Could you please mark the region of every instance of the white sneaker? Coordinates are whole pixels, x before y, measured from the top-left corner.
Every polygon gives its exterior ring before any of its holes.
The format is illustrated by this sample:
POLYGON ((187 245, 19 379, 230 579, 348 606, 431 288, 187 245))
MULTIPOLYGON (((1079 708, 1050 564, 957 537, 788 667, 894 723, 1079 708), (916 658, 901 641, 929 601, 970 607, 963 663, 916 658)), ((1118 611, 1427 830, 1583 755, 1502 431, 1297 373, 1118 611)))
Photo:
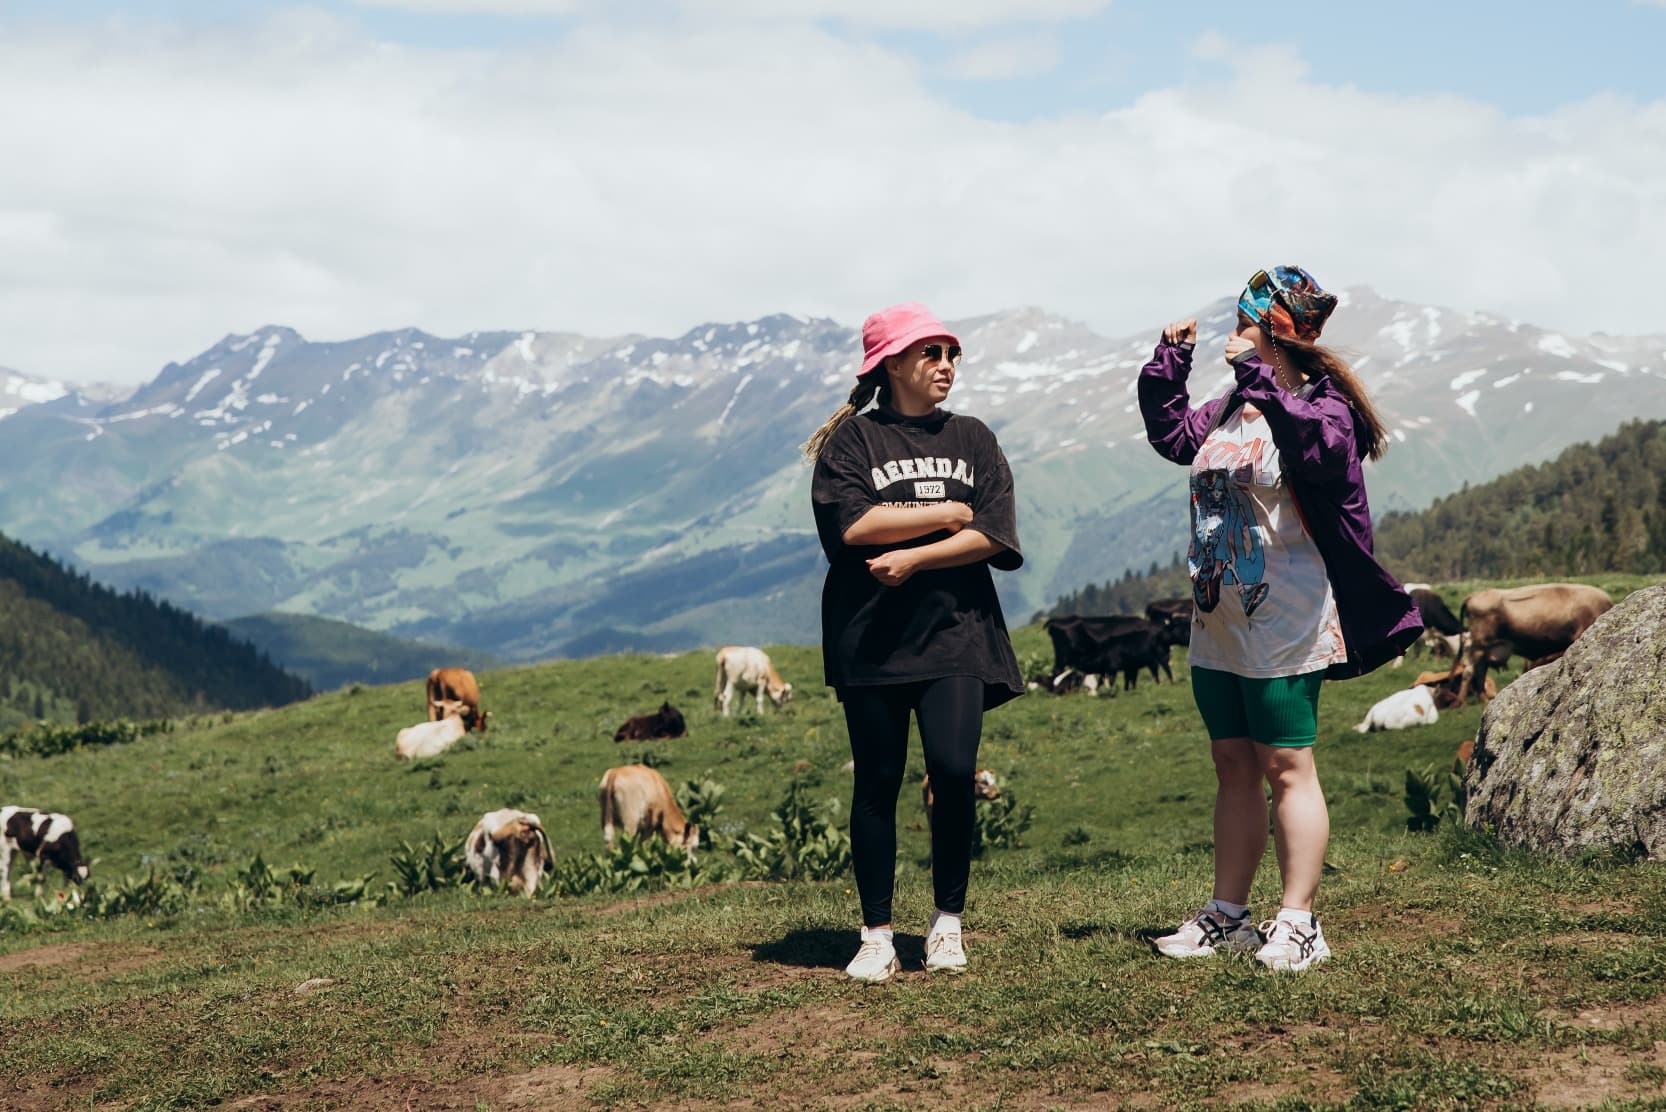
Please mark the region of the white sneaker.
POLYGON ((859 950, 844 972, 851 978, 866 983, 880 983, 888 980, 901 969, 891 937, 871 931, 864 927, 861 934, 862 940, 859 950))
POLYGON ((1256 960, 1274 971, 1300 972, 1329 958, 1331 951, 1324 939, 1317 918, 1310 914, 1308 924, 1279 919, 1262 923, 1261 928, 1267 940, 1256 953, 1256 960))
POLYGON ((925 945, 926 952, 925 967, 928 972, 945 972, 951 974, 960 974, 966 971, 967 961, 961 932, 947 929, 942 931, 931 930, 928 934, 925 945))
POLYGON ((1255 950, 1263 943, 1247 914, 1239 919, 1233 919, 1216 910, 1204 907, 1184 921, 1175 932, 1155 939, 1155 946, 1161 955, 1178 958, 1207 957, 1224 950, 1243 952, 1255 950))

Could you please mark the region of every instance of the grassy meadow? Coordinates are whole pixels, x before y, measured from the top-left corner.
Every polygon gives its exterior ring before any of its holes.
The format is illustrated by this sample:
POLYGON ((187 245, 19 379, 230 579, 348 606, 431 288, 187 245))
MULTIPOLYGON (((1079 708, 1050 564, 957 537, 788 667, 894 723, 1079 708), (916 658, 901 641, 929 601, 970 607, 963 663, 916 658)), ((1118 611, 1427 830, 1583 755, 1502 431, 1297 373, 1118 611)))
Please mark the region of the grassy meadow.
MULTIPOLYGON (((1445 766, 1479 723, 1479 707, 1444 714, 1432 728, 1362 736, 1351 729, 1373 701, 1411 681, 1418 663, 1325 688, 1318 756, 1334 833, 1320 909, 1335 957, 1307 976, 1271 975, 1246 957, 1184 964, 1155 958, 1147 942, 1209 895, 1212 770, 1179 652, 1176 686, 1150 684, 1112 698, 1027 696, 987 718, 982 760, 1036 817, 1022 845, 975 862, 966 920, 970 973, 931 980, 921 969, 930 887, 918 790, 903 789, 897 918, 904 975, 881 987, 844 980, 859 914, 851 882, 728 885, 618 897, 518 899, 457 889, 362 907, 233 910, 207 902, 172 916, 66 921, 0 935, 0 1108, 693 1108, 1644 1107, 1666 1108, 1666 869, 1612 859, 1561 864, 1502 853, 1481 836, 1405 832, 1405 769, 1445 766)), ((511 804, 542 815, 559 858, 601 848, 594 786, 603 769, 638 757, 645 745, 610 741, 621 720, 670 700, 689 718, 690 738, 651 744, 673 784, 708 773, 728 789, 720 825, 761 829, 794 774, 815 780, 817 797, 849 802, 845 728, 813 649, 770 650, 798 697, 788 710, 721 720, 711 710, 712 655, 614 657, 488 672, 480 677, 493 728, 430 762, 395 762, 393 733, 423 716, 421 684, 344 689, 283 710, 227 715, 112 748, 0 762, 0 800, 70 812, 101 879, 189 862, 219 884, 258 852, 273 866, 303 861, 323 882, 389 871, 387 854, 403 840, 461 836, 484 811, 511 804)), ((1255 894, 1258 913, 1277 907, 1271 851, 1255 894)), ((1047 653, 1044 633, 1032 626, 1014 635, 1021 656, 1047 653)))

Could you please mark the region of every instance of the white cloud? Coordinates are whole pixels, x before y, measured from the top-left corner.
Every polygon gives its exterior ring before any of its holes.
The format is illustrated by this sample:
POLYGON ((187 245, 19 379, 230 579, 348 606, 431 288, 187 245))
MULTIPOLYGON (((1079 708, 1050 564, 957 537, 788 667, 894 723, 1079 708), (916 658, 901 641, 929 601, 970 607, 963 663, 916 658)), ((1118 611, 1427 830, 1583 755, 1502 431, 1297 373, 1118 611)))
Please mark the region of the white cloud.
POLYGON ((366 42, 354 27, 311 16, 249 32, 51 37, 37 30, 0 39, 0 102, 30 108, 0 115, 0 363, 43 374, 133 380, 224 335, 278 321, 321 339, 413 324, 442 333, 525 327, 675 333, 701 322, 788 311, 857 321, 877 305, 912 297, 952 316, 1036 303, 1114 334, 1151 327, 1236 288, 1246 273, 1270 261, 1299 260, 1332 287, 1365 282, 1394 297, 1494 310, 1573 332, 1658 330, 1657 261, 1666 256, 1666 105, 1599 100, 1524 119, 1455 98, 1393 98, 1288 78, 1277 97, 1235 55, 1209 83, 1153 92, 1114 112, 1023 124, 980 120, 948 104, 908 55, 801 25, 752 23, 718 29, 578 26, 557 44, 508 52, 423 50, 366 42))

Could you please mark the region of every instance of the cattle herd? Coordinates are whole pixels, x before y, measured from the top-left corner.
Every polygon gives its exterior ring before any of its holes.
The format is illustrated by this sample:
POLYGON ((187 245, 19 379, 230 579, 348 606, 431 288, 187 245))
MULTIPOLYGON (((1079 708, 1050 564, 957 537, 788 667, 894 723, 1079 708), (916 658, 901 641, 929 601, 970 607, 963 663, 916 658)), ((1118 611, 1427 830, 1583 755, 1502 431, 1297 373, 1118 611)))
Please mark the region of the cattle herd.
MULTIPOLYGON (((1435 723, 1439 710, 1462 706, 1472 694, 1486 702, 1497 692, 1488 669, 1504 666, 1515 654, 1526 658, 1528 670, 1557 660, 1614 602, 1604 591, 1588 585, 1551 583, 1470 593, 1455 616, 1428 584, 1407 584, 1426 628, 1418 647, 1454 661, 1449 669, 1422 672, 1408 688, 1378 701, 1355 728, 1361 733, 1435 723)), ((1055 654, 1051 673, 1029 677, 1029 689, 1059 694, 1076 691, 1116 693, 1114 678, 1121 676, 1123 690, 1133 690, 1142 669, 1174 681, 1169 659, 1172 646, 1189 644, 1193 605, 1189 598, 1152 602, 1144 616, 1056 616, 1044 623, 1055 654)), ((505 807, 482 816, 465 841, 465 864, 478 881, 532 897, 551 858, 550 842, 538 815, 505 807)), ((687 822, 663 776, 640 763, 606 770, 598 792, 604 844, 611 846, 618 828, 634 836, 660 837, 692 854, 699 844, 699 828, 687 822)), ((0 898, 10 900, 13 856, 33 859, 37 895, 47 868, 57 868, 71 885, 89 877, 74 823, 67 815, 16 806, 0 807, 0 898)), ((443 668, 427 677, 425 722, 397 731, 394 754, 402 760, 438 756, 471 731, 485 732, 490 715, 482 709, 479 684, 465 669, 443 668)), ((767 701, 778 708, 789 704, 793 691, 760 648, 729 646, 717 652, 714 710, 729 717, 736 695, 753 695, 760 715, 767 701)), ((656 712, 629 718, 614 735, 615 742, 687 737, 683 715, 665 701, 656 712)), ((977 796, 992 799, 999 795, 992 772, 978 771, 977 796)), ((921 786, 929 822, 932 800, 929 781, 921 786)))

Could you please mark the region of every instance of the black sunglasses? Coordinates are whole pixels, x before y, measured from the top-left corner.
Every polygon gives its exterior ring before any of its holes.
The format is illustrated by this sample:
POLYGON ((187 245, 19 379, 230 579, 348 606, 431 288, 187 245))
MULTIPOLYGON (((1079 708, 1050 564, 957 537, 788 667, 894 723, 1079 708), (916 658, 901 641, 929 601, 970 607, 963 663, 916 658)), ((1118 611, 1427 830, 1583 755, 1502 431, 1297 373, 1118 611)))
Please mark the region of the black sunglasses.
POLYGON ((921 350, 922 355, 929 363, 936 363, 946 357, 950 363, 957 365, 962 359, 962 348, 958 345, 950 345, 945 349, 945 345, 938 343, 924 344, 921 350))

